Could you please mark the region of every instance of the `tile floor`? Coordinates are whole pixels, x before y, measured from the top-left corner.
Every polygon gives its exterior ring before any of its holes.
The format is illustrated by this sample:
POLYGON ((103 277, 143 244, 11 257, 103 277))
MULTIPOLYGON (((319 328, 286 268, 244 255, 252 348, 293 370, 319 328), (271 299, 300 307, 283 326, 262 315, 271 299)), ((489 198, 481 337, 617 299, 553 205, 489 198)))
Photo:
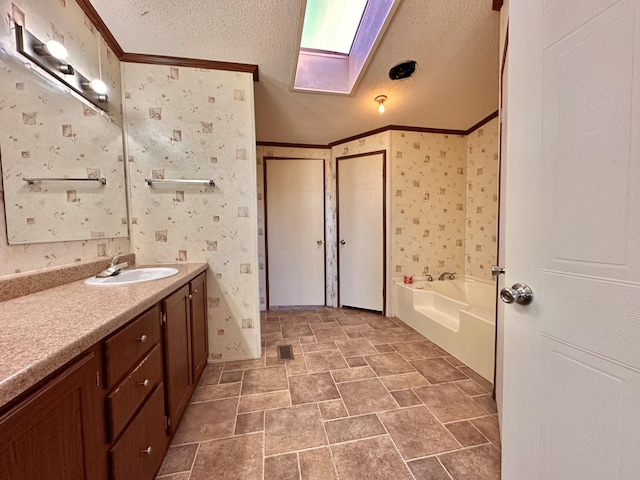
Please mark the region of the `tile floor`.
POLYGON ((320 308, 313 310, 273 310, 262 314, 263 357, 259 359, 208 365, 157 477, 163 480, 286 480, 290 479, 313 480, 407 479, 424 480, 500 480, 500 438, 495 404, 490 397, 491 384, 453 357, 397 319, 355 310, 320 308), (281 344, 292 344, 295 359, 284 361, 278 359, 277 346, 281 344))

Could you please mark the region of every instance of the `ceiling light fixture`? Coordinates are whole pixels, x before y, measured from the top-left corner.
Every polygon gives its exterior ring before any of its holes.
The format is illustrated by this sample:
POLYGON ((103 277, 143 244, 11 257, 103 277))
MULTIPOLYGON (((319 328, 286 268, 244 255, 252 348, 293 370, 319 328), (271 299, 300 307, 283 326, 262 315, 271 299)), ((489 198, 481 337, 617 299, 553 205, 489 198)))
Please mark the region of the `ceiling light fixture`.
POLYGON ((379 104, 378 107, 379 114, 380 113, 384 113, 385 109, 384 103, 387 99, 387 96, 385 95, 378 95, 374 100, 379 104))

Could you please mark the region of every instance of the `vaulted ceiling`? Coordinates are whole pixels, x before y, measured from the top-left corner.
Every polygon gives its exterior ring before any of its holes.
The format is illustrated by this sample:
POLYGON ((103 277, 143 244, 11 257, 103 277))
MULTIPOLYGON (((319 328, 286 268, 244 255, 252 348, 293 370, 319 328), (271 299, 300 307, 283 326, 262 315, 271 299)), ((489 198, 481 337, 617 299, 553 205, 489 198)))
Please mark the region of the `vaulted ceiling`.
POLYGON ((92 4, 125 52, 173 56, 258 65, 260 81, 254 84, 257 141, 312 144, 324 144, 389 125, 465 130, 492 113, 498 108, 499 12, 492 10, 492 0, 402 0, 356 90, 349 96, 293 92, 291 87, 298 47, 302 0, 136 0, 90 0, 92 4), (409 59, 418 61, 417 71, 411 78, 394 82, 388 78, 388 70, 396 64, 409 59), (387 95, 386 112, 379 115, 374 97, 381 94, 387 95))

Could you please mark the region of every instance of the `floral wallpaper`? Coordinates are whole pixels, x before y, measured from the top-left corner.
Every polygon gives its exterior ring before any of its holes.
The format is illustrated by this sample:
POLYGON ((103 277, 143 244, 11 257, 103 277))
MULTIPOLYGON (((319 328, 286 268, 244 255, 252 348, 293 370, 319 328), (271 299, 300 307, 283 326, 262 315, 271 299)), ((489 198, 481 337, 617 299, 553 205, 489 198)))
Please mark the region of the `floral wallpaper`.
POLYGON ((333 249, 336 239, 335 164, 331 157, 331 149, 313 148, 304 148, 273 146, 262 146, 258 145, 256 149, 257 165, 258 231, 259 250, 260 310, 266 310, 267 291, 266 286, 266 273, 265 264, 266 260, 265 241, 265 214, 264 191, 264 157, 278 157, 300 159, 324 159, 325 165, 325 235, 326 263, 325 267, 326 305, 336 306, 336 283, 337 279, 336 266, 336 257, 333 249))
MULTIPOLYGON (((74 0, 0 0, 0 11, 3 19, 0 23, 0 47, 15 55, 15 39, 13 29, 14 21, 24 26, 42 40, 55 39, 62 42, 69 51, 69 60, 79 71, 88 76, 101 76, 109 86, 110 106, 109 115, 117 125, 121 125, 122 121, 120 63, 74 0)), ((89 240, 42 243, 19 245, 8 245, 5 221, 0 221, 0 276, 67 264, 98 257, 107 257, 130 251, 129 238, 97 238, 89 240)), ((100 115, 94 107, 87 104, 87 108, 100 115)), ((2 178, 0 178, 0 194, 3 193, 2 178)), ((42 104, 42 100, 38 99, 33 105, 42 104)), ((4 203, 4 195, 1 195, 0 202, 4 203)), ((37 72, 39 67, 33 66, 37 72)))
POLYGON ((430 274, 435 278, 444 271, 462 273, 464 269, 465 209, 465 192, 466 140, 464 136, 402 131, 392 131, 391 218, 391 243, 390 250, 392 265, 391 275, 396 277, 404 275, 423 276, 430 274))
POLYGON ((491 266, 497 262, 497 215, 498 205, 497 200, 498 192, 499 122, 497 118, 492 120, 467 136, 466 214, 465 263, 465 273, 470 276, 491 280, 491 266))
POLYGON ((255 139, 253 83, 252 75, 245 73, 125 63, 123 67, 125 91, 125 119, 128 149, 127 166, 129 174, 133 250, 139 263, 208 262, 208 302, 210 359, 215 362, 260 357, 256 154, 255 139), (159 179, 214 179, 215 187, 179 183, 148 186, 144 179, 149 177, 159 179))

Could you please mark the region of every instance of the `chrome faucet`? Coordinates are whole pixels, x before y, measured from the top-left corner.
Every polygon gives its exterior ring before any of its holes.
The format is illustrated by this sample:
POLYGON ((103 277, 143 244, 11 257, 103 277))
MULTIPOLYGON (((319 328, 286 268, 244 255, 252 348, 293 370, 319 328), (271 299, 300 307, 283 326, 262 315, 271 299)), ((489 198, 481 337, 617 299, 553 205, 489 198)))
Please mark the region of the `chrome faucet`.
POLYGON ((455 279, 455 272, 451 273, 452 272, 443 272, 439 277, 438 279, 441 281, 446 279, 453 280, 455 279))
POLYGON ((110 267, 97 274, 96 277, 100 278, 104 278, 117 275, 121 272, 121 270, 128 267, 128 262, 117 263, 122 259, 123 255, 115 255, 111 261, 110 267))

